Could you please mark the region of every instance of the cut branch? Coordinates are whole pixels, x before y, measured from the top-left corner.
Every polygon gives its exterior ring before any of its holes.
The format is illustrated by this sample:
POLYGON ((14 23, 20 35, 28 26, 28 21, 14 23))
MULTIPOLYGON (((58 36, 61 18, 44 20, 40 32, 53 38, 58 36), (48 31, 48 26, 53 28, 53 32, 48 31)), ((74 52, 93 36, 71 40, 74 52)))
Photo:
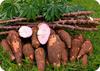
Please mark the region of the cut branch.
POLYGON ((64 24, 81 24, 86 25, 84 24, 88 25, 87 24, 99 25, 97 21, 93 21, 86 19, 88 20, 83 20, 85 19, 81 20, 83 19, 75 20, 71 19, 73 20, 62 20, 56 21, 53 23, 64 24))
POLYGON ((14 18, 16 19, 6 20, 0 20, 0 24, 5 23, 15 22, 22 21, 26 21, 28 19, 26 18, 14 18))
POLYGON ((100 22, 100 18, 93 18, 93 20, 100 22))
POLYGON ((73 30, 77 30, 88 31, 95 31, 99 29, 95 28, 88 28, 76 26, 66 25, 56 24, 52 25, 56 28, 61 28, 73 30))
POLYGON ((93 11, 78 11, 80 12, 75 12, 63 14, 62 16, 67 17, 80 16, 85 15, 89 15, 93 13, 93 11))
POLYGON ((34 25, 30 24, 25 24, 27 25, 22 25, 10 26, 0 26, 0 29, 4 30, 2 29, 7 30, 17 29, 20 28, 22 26, 26 26, 33 27, 37 25, 32 24, 34 25))

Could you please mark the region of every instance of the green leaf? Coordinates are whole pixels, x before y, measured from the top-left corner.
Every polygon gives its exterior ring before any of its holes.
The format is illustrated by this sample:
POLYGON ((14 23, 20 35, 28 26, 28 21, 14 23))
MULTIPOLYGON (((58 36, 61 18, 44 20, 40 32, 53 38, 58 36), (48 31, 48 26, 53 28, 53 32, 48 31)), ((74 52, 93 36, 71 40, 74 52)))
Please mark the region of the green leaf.
POLYGON ((63 14, 64 10, 64 7, 60 4, 48 4, 46 8, 44 8, 44 14, 43 15, 47 21, 53 21, 60 18, 61 14, 63 14))
POLYGON ((3 7, 2 11, 1 15, 2 13, 2 19, 6 19, 10 18, 10 19, 18 15, 18 10, 16 6, 14 4, 10 3, 3 3, 2 7, 3 7))

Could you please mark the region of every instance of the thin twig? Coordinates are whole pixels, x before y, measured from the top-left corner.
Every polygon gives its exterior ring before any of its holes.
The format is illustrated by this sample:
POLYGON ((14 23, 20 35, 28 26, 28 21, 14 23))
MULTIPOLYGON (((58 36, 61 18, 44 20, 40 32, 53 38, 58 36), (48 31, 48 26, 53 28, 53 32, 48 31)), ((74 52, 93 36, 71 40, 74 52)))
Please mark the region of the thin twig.
POLYGON ((16 19, 6 20, 0 20, 0 24, 5 23, 15 22, 20 21, 26 21, 28 19, 26 18, 14 18, 16 19))
POLYGON ((73 20, 62 20, 56 21, 53 23, 63 24, 67 24, 65 23, 70 24, 81 24, 86 25, 89 24, 98 25, 100 24, 96 21, 92 21, 88 19, 86 20, 82 19, 84 20, 81 19, 77 20, 71 19, 73 20))
POLYGON ((80 12, 76 12, 66 13, 61 16, 67 17, 80 16, 85 15, 89 15, 95 12, 92 11, 78 11, 80 12))

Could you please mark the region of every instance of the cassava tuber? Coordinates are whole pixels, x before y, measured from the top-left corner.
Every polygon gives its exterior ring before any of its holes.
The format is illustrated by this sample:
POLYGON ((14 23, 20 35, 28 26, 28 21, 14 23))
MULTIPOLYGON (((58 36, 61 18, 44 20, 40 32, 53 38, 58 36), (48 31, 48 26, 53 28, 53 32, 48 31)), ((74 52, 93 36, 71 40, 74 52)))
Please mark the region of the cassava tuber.
POLYGON ((71 38, 70 34, 63 30, 58 30, 57 32, 61 39, 64 41, 68 48, 71 48, 71 38))
POLYGON ((84 39, 82 34, 78 34, 80 35, 75 35, 77 36, 73 37, 79 39, 81 43, 83 43, 84 39))
POLYGON ((13 30, 11 30, 8 35, 7 39, 11 47, 11 49, 12 49, 16 59, 16 61, 18 64, 19 66, 22 62, 22 46, 21 41, 17 32, 13 30))
POLYGON ((11 49, 9 44, 8 43, 6 39, 4 39, 1 41, 1 45, 6 52, 7 53, 9 53, 10 59, 12 62, 15 58, 15 57, 11 49))
POLYGON ((57 40, 58 42, 59 40, 59 45, 57 46, 60 46, 61 54, 61 63, 64 65, 66 65, 68 60, 68 53, 66 52, 68 52, 64 42, 62 41, 61 40, 59 36, 57 35, 56 34, 57 40))
POLYGON ((85 66, 88 64, 87 54, 84 54, 81 59, 82 59, 82 65, 85 66))
POLYGON ((61 57, 61 52, 60 54, 61 50, 59 45, 59 41, 57 41, 57 38, 55 33, 52 29, 51 34, 48 41, 47 48, 47 50, 48 54, 47 52, 48 56, 49 63, 53 65, 54 66, 60 67, 60 63, 61 65, 60 61, 61 57))
POLYGON ((76 38, 72 39, 72 45, 70 51, 70 61, 73 62, 75 61, 77 57, 81 47, 83 40, 83 36, 81 34, 76 36, 74 37, 76 38))
POLYGON ((47 66, 48 65, 50 64, 47 56, 46 57, 45 61, 47 66))
POLYGON ((70 61, 73 62, 75 61, 79 52, 81 45, 79 44, 81 44, 79 39, 73 39, 72 42, 72 46, 70 50, 70 61))
POLYGON ((35 50, 35 54, 36 62, 38 67, 38 71, 44 71, 45 69, 45 53, 43 48, 42 47, 40 48, 40 47, 35 50))
POLYGON ((79 53, 77 58, 79 59, 81 56, 87 53, 88 53, 92 54, 93 52, 93 47, 91 41, 88 39, 82 44, 81 49, 79 53))
POLYGON ((66 48, 65 50, 65 45, 61 40, 58 35, 57 36, 53 30, 52 29, 51 34, 49 38, 47 46, 48 45, 47 49, 48 55, 48 57, 49 63, 53 65, 54 66, 59 67, 62 62, 65 66, 68 59, 67 54, 66 48))
POLYGON ((37 37, 37 35, 38 27, 33 27, 32 30, 33 31, 32 38, 32 45, 34 48, 38 48, 40 45, 40 43, 37 37))
POLYGON ((33 63, 34 57, 34 49, 33 49, 31 44, 29 43, 27 43, 23 45, 23 52, 24 56, 28 58, 30 63, 33 63))

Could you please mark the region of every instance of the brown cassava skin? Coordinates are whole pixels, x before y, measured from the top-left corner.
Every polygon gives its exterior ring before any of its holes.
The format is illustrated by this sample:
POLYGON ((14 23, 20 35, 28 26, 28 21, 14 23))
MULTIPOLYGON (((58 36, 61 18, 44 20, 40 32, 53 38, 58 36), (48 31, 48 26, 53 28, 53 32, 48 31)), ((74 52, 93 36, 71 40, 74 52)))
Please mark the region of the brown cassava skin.
POLYGON ((38 67, 38 71, 44 71, 45 69, 45 53, 43 48, 42 47, 40 48, 40 47, 35 50, 35 54, 36 62, 38 67))
POLYGON ((81 59, 82 59, 82 64, 83 66, 87 66, 88 63, 87 54, 84 54, 81 59))
POLYGON ((83 44, 82 43, 81 49, 79 53, 77 58, 79 59, 81 56, 87 53, 88 53, 92 54, 93 52, 93 47, 91 41, 87 39, 83 44))
POLYGON ((58 30, 57 32, 60 37, 62 41, 64 41, 68 48, 71 48, 71 37, 68 32, 67 32, 63 30, 58 30))
POLYGON ((15 57, 10 47, 10 45, 9 45, 7 40, 5 39, 4 38, 1 42, 1 46, 2 46, 6 53, 9 53, 10 59, 12 62, 15 58, 15 57))
POLYGON ((12 49, 16 59, 16 61, 18 64, 19 66, 22 62, 22 46, 21 41, 17 32, 13 30, 11 30, 8 35, 7 39, 11 47, 11 49, 12 49))
POLYGON ((46 65, 49 65, 50 64, 47 56, 46 57, 46 61, 45 59, 46 65))
POLYGON ((32 62, 33 64, 34 58, 35 53, 34 55, 34 49, 33 49, 31 44, 29 43, 27 43, 23 45, 23 52, 24 56, 28 58, 31 64, 32 62))
POLYGON ((60 44, 57 46, 60 46, 61 54, 61 62, 63 65, 67 65, 66 64, 68 60, 68 56, 67 49, 64 42, 62 42, 62 41, 58 35, 56 35, 57 39, 57 41, 60 41, 58 43, 60 44))
POLYGON ((80 50, 81 46, 83 42, 83 36, 81 34, 76 36, 72 39, 72 43, 70 51, 70 61, 72 62, 76 61, 76 59, 80 50))
POLYGON ((65 65, 66 65, 67 59, 67 54, 64 43, 62 42, 58 35, 57 36, 53 30, 52 29, 51 34, 49 38, 48 42, 47 46, 48 45, 47 49, 48 53, 48 57, 49 63, 53 65, 53 66, 60 67, 61 62, 62 63, 65 65))
POLYGON ((52 32, 51 30, 51 34, 48 41, 47 47, 48 57, 49 63, 53 65, 54 66, 60 67, 60 63, 61 65, 60 61, 61 57, 61 53, 59 52, 61 52, 60 47, 58 44, 59 44, 57 40, 57 39, 56 35, 54 31, 52 32))
POLYGON ((70 61, 73 62, 75 61, 80 50, 81 44, 80 40, 78 39, 73 39, 72 42, 72 46, 70 50, 70 61))
POLYGON ((84 39, 82 34, 78 34, 80 35, 75 35, 77 36, 73 37, 79 39, 81 43, 83 43, 84 39))
POLYGON ((37 37, 37 35, 38 27, 33 27, 32 30, 33 31, 32 38, 32 45, 34 48, 38 48, 40 45, 40 43, 37 37))

